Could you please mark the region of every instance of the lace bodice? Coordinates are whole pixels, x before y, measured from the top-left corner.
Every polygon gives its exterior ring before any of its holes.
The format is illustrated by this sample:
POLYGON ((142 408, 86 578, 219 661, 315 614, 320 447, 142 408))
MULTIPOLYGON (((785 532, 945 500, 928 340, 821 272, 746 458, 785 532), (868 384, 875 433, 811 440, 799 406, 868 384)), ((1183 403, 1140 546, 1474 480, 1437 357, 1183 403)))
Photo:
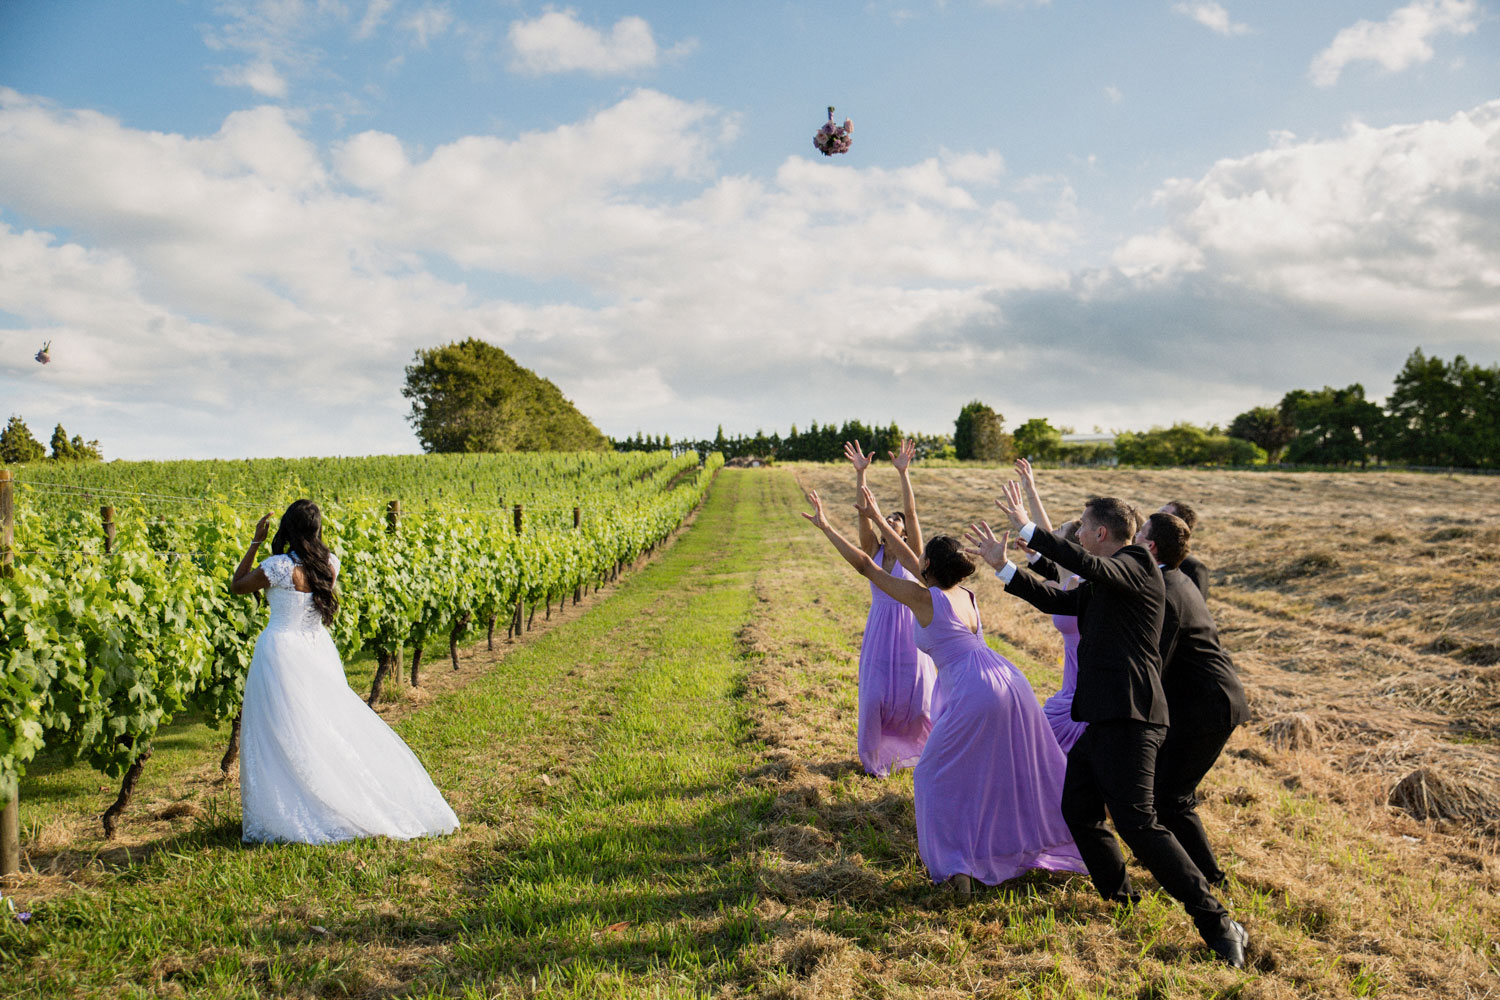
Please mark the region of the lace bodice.
MULTIPOLYGON (((267 631, 317 631, 323 628, 321 617, 313 603, 311 594, 297 591, 293 582, 293 569, 301 560, 293 553, 270 556, 259 565, 270 583, 267 599, 270 610, 270 616, 266 627, 267 631)), ((339 559, 330 552, 330 562, 336 577, 339 569, 339 559)))

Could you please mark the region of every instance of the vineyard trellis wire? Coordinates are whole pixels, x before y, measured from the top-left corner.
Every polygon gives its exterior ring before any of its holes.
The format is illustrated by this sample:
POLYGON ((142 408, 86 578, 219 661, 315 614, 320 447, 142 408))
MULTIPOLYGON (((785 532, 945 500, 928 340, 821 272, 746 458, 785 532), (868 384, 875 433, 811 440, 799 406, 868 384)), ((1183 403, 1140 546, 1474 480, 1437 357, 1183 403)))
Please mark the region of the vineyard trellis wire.
MULTIPOLYGON (((114 463, 53 469, 33 480, 24 466, 15 480, 14 537, 3 540, 8 571, 0 580, 0 801, 11 801, 26 764, 45 746, 121 780, 120 795, 101 819, 110 837, 161 726, 188 709, 216 728, 231 725, 223 767, 233 764, 245 675, 265 611, 260 601, 230 594, 227 584, 261 512, 281 509, 294 497, 311 494, 323 506, 325 539, 341 559, 341 611, 329 629, 344 659, 371 652, 378 663, 369 701, 377 702, 383 684, 400 676, 402 648, 421 650, 432 636, 446 636, 454 670, 462 636, 482 623, 492 648, 496 620, 508 621, 511 635, 523 628, 523 608, 562 601, 604 581, 674 531, 698 503, 723 458, 662 453, 490 456, 390 456, 368 459, 270 460, 242 463, 114 463)), ((419 684, 420 652, 413 652, 411 681, 419 684)))

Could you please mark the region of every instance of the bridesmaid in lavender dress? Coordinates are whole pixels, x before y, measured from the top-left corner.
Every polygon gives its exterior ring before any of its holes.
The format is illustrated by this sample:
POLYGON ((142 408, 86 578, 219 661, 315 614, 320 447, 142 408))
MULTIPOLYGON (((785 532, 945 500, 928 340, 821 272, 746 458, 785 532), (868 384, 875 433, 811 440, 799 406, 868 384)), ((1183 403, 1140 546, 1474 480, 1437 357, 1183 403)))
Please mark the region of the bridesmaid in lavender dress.
POLYGON ((887 594, 912 610, 916 623, 916 641, 934 658, 944 698, 913 779, 919 854, 935 882, 950 882, 961 898, 968 897, 972 879, 994 885, 1034 867, 1079 873, 1085 870, 1059 810, 1065 758, 1051 734, 1032 690, 1018 670, 985 643, 973 594, 959 585, 975 569, 955 537, 940 535, 928 541, 920 562, 881 515, 867 489, 858 512, 881 530, 886 544, 919 580, 904 580, 887 572, 829 525, 816 492, 807 493, 815 511, 803 515, 821 529, 847 561, 887 594))
MULTIPOLYGON (((1051 615, 1052 621, 1064 642, 1063 677, 1062 688, 1044 702, 1043 709, 1053 733, 1061 749, 1067 753, 1077 741, 1088 724, 1072 720, 1071 712, 1077 677, 1078 661, 1077 657, 1080 635, 1076 615, 1051 615)), ((1040 530, 1053 531, 1052 525, 1040 498, 1032 468, 1025 457, 1016 460, 1015 466, 1040 530)), ((1034 569, 1062 584, 1065 590, 1072 590, 1081 580, 1076 574, 1067 573, 1049 562, 1044 566, 1040 565, 1040 557, 1018 541, 1017 545, 1026 551, 1034 569)), ((1056 535, 1072 542, 1077 535, 1077 521, 1070 521, 1057 528, 1056 535)))
MULTIPOLYGON (((862 640, 858 681, 858 719, 857 742, 859 757, 866 773, 883 778, 893 771, 916 765, 931 729, 936 672, 930 657, 917 649, 913 637, 914 621, 911 611, 871 583, 871 606, 862 640)), ((906 440, 890 458, 901 482, 904 512, 894 512, 885 520, 914 548, 921 548, 921 535, 908 468, 915 451, 913 442, 906 440)), ((900 565, 893 551, 879 543, 878 535, 865 518, 859 518, 859 547, 888 573, 907 580, 914 579, 900 565)), ((856 471, 856 501, 866 485, 866 472, 871 460, 856 441, 845 445, 845 453, 856 471)))

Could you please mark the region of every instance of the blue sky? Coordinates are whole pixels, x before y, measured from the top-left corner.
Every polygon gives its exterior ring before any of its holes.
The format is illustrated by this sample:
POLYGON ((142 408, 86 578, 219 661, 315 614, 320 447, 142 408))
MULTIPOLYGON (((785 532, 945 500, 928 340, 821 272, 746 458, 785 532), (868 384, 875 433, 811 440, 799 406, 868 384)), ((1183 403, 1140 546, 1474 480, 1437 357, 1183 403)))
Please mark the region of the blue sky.
POLYGON ((0 393, 43 437, 57 421, 124 458, 415 451, 399 385, 416 348, 479 335, 554 381, 608 433, 712 434, 853 418, 945 431, 964 402, 981 397, 1015 424, 1035 415, 1085 430, 1227 420, 1292 388, 1361 381, 1378 397, 1413 346, 1493 364, 1500 355, 1500 34, 1494 5, 1472 0, 1292 3, 1153 3, 577 4, 355 0, 200 3, 0 3, 0 393), (830 102, 856 123, 851 153, 825 160, 810 144, 830 102), (54 363, 41 367, 30 356, 50 337, 54 363))

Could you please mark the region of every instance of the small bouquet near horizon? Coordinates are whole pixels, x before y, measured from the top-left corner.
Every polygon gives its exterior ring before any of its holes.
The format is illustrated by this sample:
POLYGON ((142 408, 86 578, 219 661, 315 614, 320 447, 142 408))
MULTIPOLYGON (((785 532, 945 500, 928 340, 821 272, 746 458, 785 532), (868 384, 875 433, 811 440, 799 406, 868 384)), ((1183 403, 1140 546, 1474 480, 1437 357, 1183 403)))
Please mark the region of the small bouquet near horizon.
POLYGON ((814 145, 824 156, 847 153, 852 142, 852 121, 846 117, 841 127, 834 122, 834 106, 828 106, 828 121, 819 128, 814 137, 814 145))

